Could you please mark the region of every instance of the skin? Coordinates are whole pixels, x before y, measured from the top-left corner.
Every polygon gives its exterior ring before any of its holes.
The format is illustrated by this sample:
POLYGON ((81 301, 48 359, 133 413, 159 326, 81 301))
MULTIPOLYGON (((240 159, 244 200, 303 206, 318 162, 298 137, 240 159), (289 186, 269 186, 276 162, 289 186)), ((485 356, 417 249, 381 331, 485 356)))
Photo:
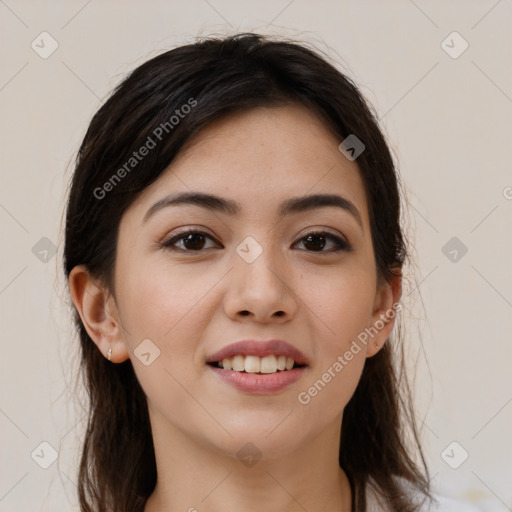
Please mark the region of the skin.
POLYGON ((347 477, 338 464, 339 440, 344 408, 357 386, 366 358, 375 355, 388 338, 394 322, 390 320, 306 406, 297 401, 298 392, 306 391, 349 347, 358 334, 376 322, 400 297, 400 278, 382 284, 377 276, 370 231, 367 200, 356 162, 349 162, 338 149, 339 141, 312 112, 297 104, 284 107, 258 108, 221 119, 200 132, 158 180, 144 190, 124 214, 120 226, 115 274, 115 293, 110 293, 81 266, 73 268, 69 281, 73 301, 91 337, 105 357, 110 346, 114 365, 130 358, 148 401, 159 480, 144 512, 183 511, 257 511, 350 510, 351 495, 347 477), (285 390, 264 397, 244 393, 219 380, 205 364, 206 357, 232 342, 243 339, 274 339, 284 339, 304 352, 312 363, 300 380, 285 390), (241 206, 240 215, 232 216, 193 205, 165 207, 143 222, 147 209, 172 192, 201 191, 236 200, 241 206), (318 193, 334 193, 351 200, 360 214, 361 226, 352 214, 333 206, 278 217, 278 204, 291 197, 318 193), (202 251, 192 251, 182 238, 174 252, 158 244, 189 227, 207 232, 202 251), (306 242, 304 236, 319 229, 348 240, 354 250, 331 252, 335 244, 327 238, 324 245, 306 242), (246 263, 235 250, 248 235, 254 238, 264 251, 253 263, 246 263), (133 353, 142 340, 149 338, 160 350, 160 356, 145 367, 133 353), (248 441, 257 447, 262 459, 248 468, 236 455, 248 441))

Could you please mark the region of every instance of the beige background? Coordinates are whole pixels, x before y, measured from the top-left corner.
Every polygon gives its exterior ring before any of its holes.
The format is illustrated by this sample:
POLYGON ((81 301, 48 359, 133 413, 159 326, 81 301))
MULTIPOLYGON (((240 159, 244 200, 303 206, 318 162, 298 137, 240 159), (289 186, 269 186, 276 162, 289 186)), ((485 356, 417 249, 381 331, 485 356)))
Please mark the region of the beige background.
POLYGON ((72 405, 77 342, 71 338, 61 267, 63 205, 73 157, 93 113, 124 74, 151 56, 201 35, 249 30, 295 37, 311 42, 344 66, 376 108, 397 158, 410 198, 409 228, 415 237, 418 288, 409 287, 410 342, 412 367, 417 373, 418 414, 424 421, 424 439, 435 487, 446 495, 471 501, 482 511, 504 511, 512 508, 512 384, 511 371, 512 254, 511 219, 512 202, 511 147, 512 118, 511 35, 512 1, 508 0, 446 2, 401 0, 382 2, 318 0, 246 1, 212 0, 127 2, 101 1, 30 1, 2 0, 0 95, 2 135, 0 213, 2 248, 0 271, 0 303, 2 335, 0 425, 2 444, 0 483, 0 511, 76 511, 76 454, 83 431, 83 412, 72 405), (30 47, 32 42, 51 49, 49 36, 38 36, 45 30, 59 45, 46 60, 30 47), (469 249, 464 256, 456 246, 441 250, 453 236, 469 249), (453 35, 443 42, 455 30, 470 46, 456 59, 444 51, 459 52, 464 42, 453 35), (58 453, 58 460, 44 470, 39 464, 50 463, 50 448, 39 443, 48 442, 58 453), (464 449, 470 456, 457 470, 449 467, 459 461, 464 449), (43 252, 51 246, 45 237, 59 248, 56 256, 43 252))

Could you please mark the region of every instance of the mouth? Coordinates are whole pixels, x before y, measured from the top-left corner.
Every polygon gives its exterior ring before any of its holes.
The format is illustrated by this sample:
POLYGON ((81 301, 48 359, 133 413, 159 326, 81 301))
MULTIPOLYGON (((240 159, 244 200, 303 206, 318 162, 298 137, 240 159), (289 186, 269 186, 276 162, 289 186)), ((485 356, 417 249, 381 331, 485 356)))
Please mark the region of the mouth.
POLYGON ((309 360, 298 348, 281 340, 260 341, 252 340, 247 340, 234 343, 225 347, 206 359, 206 365, 211 371, 214 377, 243 393, 253 395, 265 395, 277 393, 291 386, 307 372, 309 365, 309 360))
POLYGON ((240 354, 233 357, 223 359, 218 361, 208 362, 207 365, 226 371, 232 371, 242 373, 247 373, 257 375, 266 375, 284 372, 288 372, 295 369, 306 367, 308 365, 297 363, 293 358, 282 355, 268 355, 264 357, 260 357, 252 355, 245 356, 240 354))

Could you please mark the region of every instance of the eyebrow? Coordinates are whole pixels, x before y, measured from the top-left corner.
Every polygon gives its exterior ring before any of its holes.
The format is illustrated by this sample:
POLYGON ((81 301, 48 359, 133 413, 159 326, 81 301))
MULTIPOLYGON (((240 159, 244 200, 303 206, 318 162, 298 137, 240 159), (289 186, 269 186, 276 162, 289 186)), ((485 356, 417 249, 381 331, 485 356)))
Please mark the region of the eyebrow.
MULTIPOLYGON (((206 193, 198 192, 184 192, 169 195, 158 201, 149 208, 144 217, 144 222, 147 222, 150 217, 165 208, 173 206, 190 205, 195 205, 213 211, 226 214, 233 216, 239 214, 241 210, 240 204, 233 200, 206 193)), ((361 216, 353 202, 341 196, 333 194, 316 194, 290 198, 281 203, 279 210, 279 215, 282 216, 304 212, 323 207, 337 207, 342 209, 352 215, 361 227, 363 227, 361 216)))

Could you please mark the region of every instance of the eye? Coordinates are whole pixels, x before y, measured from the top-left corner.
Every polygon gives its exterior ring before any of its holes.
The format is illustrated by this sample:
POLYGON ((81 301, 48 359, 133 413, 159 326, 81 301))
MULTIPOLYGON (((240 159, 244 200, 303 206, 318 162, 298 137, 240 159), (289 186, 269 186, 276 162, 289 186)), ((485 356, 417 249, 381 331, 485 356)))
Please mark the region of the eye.
MULTIPOLYGON (((176 235, 161 243, 161 246, 169 250, 187 252, 201 252, 202 250, 218 246, 219 244, 209 235, 206 232, 194 229, 189 229, 176 235), (207 246, 207 240, 213 241, 214 245, 207 246)), ((342 251, 351 251, 352 247, 344 239, 325 231, 318 231, 309 233, 300 239, 298 243, 302 243, 308 252, 315 252, 328 253, 342 251)))
POLYGON ((208 239, 215 242, 212 237, 205 232, 193 229, 189 229, 168 239, 161 243, 162 246, 170 250, 180 250, 186 252, 199 252, 205 249, 212 248, 210 247, 205 247, 207 238, 208 239), (180 241, 181 247, 176 246, 180 241))
POLYGON ((325 231, 318 231, 309 233, 300 239, 299 242, 304 244, 307 250, 311 252, 321 252, 328 253, 342 251, 351 251, 352 248, 348 242, 337 236, 325 231), (324 249, 331 244, 331 249, 324 249))

